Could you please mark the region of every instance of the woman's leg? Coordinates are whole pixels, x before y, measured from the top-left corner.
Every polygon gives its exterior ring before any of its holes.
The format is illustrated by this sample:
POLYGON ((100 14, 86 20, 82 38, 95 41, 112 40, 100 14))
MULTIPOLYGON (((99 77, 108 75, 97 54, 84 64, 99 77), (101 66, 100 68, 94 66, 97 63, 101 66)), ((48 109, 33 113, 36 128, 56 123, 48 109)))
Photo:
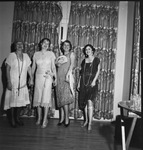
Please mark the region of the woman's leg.
POLYGON ((86 105, 83 112, 84 120, 84 122, 82 126, 80 127, 84 127, 88 124, 88 120, 87 109, 87 105, 86 105))
POLYGON ((15 107, 12 107, 10 110, 10 116, 11 114, 10 118, 10 122, 12 127, 15 128, 16 127, 15 114, 15 107))
POLYGON ((93 104, 91 100, 88 100, 88 116, 89 120, 88 125, 88 130, 91 130, 91 126, 93 118, 93 104))
POLYGON ((36 125, 40 125, 42 117, 41 115, 42 109, 39 105, 37 108, 38 119, 37 117, 37 120, 36 125))
POLYGON ((15 119, 16 123, 20 126, 23 126, 24 124, 20 118, 20 113, 21 107, 16 107, 15 110, 15 119))
POLYGON ((69 117, 69 105, 64 105, 64 109, 65 119, 65 125, 66 127, 69 126, 70 122, 69 117))
POLYGON ((49 107, 44 107, 44 115, 43 122, 41 127, 44 128, 46 128, 48 123, 48 117, 47 119, 48 115, 49 107))
POLYGON ((63 107, 60 107, 59 110, 59 123, 56 125, 61 125, 64 121, 64 111, 63 107))

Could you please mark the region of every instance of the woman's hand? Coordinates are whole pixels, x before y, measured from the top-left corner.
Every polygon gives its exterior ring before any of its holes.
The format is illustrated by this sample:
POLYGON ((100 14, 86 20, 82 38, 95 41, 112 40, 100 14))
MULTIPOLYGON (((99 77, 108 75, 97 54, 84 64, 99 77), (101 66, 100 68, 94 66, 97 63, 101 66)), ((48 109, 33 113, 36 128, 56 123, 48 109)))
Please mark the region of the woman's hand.
POLYGON ((77 88, 76 88, 79 93, 80 90, 80 83, 81 77, 80 75, 78 82, 77 88))
POLYGON ((46 78, 50 77, 48 76, 50 75, 53 80, 53 78, 54 74, 52 72, 48 71, 45 72, 46 75, 43 76, 46 78))
POLYGON ((80 90, 80 85, 78 84, 77 88, 76 88, 79 93, 80 90))
POLYGON ((12 90, 12 86, 11 81, 8 81, 7 85, 7 89, 10 90, 12 90))
POLYGON ((68 71, 67 75, 66 73, 66 77, 65 81, 68 82, 69 82, 70 75, 71 71, 68 71))
POLYGON ((58 67, 62 66, 61 65, 61 63, 57 62, 56 65, 58 67))
POLYGON ((91 84, 91 87, 94 87, 96 85, 96 81, 93 80, 91 84))
POLYGON ((56 60, 55 64, 58 68, 59 67, 61 66, 61 62, 58 60, 56 60))
POLYGON ((56 77, 53 81, 53 86, 56 86, 57 85, 57 81, 56 77))
POLYGON ((33 78, 32 80, 30 77, 28 84, 30 85, 28 86, 33 86, 34 84, 33 78))

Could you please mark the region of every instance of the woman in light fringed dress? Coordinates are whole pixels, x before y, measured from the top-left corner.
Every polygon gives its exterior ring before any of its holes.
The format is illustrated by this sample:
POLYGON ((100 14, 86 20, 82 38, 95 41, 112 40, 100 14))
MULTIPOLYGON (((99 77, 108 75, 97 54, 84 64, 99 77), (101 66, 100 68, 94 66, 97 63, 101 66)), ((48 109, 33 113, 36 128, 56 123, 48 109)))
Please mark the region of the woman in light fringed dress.
POLYGON ((5 64, 6 62, 6 67, 7 83, 7 87, 5 95, 5 99, 4 110, 10 110, 10 114, 11 116, 10 118, 11 126, 15 128, 18 125, 22 126, 24 125, 22 121, 19 117, 20 113, 20 107, 23 107, 29 104, 30 104, 29 95, 27 84, 27 73, 28 73, 30 78, 29 83, 30 86, 33 85, 33 81, 31 71, 31 66, 30 68, 31 61, 27 53, 23 53, 23 47, 24 49, 23 42, 19 40, 14 43, 15 45, 15 52, 11 52, 7 58, 5 64))
POLYGON ((40 48, 40 51, 34 53, 33 58, 32 70, 33 76, 33 78, 35 74, 35 82, 34 93, 33 106, 37 108, 38 116, 38 118, 36 122, 36 125, 41 125, 41 128, 46 128, 48 123, 48 117, 47 119, 49 108, 50 106, 51 108, 52 101, 51 103, 52 93, 52 86, 56 86, 56 80, 57 82, 56 73, 55 60, 56 58, 54 53, 49 49, 50 47, 50 40, 47 38, 45 38, 41 40, 39 44, 40 48), (42 119, 42 117, 42 108, 44 108, 44 114, 42 119), (42 122, 42 126, 41 124, 42 122))

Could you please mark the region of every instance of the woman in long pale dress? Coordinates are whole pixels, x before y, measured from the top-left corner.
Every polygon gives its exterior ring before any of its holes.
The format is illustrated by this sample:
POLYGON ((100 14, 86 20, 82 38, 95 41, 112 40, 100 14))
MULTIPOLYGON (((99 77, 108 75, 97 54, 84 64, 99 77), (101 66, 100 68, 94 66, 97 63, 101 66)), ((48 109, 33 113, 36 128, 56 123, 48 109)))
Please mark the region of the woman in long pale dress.
POLYGON ((6 60, 6 67, 7 83, 7 87, 5 97, 5 101, 4 110, 6 110, 10 109, 11 115, 11 123, 12 127, 16 127, 18 125, 23 125, 23 123, 21 119, 20 121, 19 114, 19 107, 25 106, 28 104, 30 104, 29 95, 27 85, 27 71, 29 75, 31 80, 29 81, 30 85, 34 84, 33 83, 32 81, 33 81, 31 73, 31 66, 30 68, 31 61, 27 53, 23 53, 23 44, 21 41, 17 41, 16 43, 15 41, 15 47, 16 51, 9 54, 9 55, 6 60))
POLYGON ((33 60, 32 69, 33 77, 35 74, 35 84, 34 93, 33 106, 36 107, 37 107, 38 117, 36 124, 39 125, 41 124, 41 120, 42 122, 42 126, 40 127, 44 128, 46 127, 48 122, 47 118, 49 107, 51 107, 52 85, 52 83, 55 87, 56 83, 56 75, 55 58, 56 58, 53 52, 49 50, 51 41, 47 38, 45 38, 40 41, 40 51, 34 53, 33 60), (42 106, 44 109, 44 117, 42 120, 42 106))
POLYGON ((72 46, 70 42, 71 41, 65 40, 61 45, 61 51, 63 55, 58 58, 56 63, 58 67, 57 72, 57 84, 56 88, 57 100, 57 105, 59 109, 59 115, 60 115, 59 119, 59 123, 56 125, 61 126, 63 123, 65 127, 68 127, 70 123, 69 118, 69 105, 73 103, 74 102, 74 98, 73 87, 71 82, 74 82, 69 80, 74 78, 72 78, 72 71, 74 67, 75 54, 70 50, 72 50, 72 46), (63 61, 58 59, 63 59, 63 61))

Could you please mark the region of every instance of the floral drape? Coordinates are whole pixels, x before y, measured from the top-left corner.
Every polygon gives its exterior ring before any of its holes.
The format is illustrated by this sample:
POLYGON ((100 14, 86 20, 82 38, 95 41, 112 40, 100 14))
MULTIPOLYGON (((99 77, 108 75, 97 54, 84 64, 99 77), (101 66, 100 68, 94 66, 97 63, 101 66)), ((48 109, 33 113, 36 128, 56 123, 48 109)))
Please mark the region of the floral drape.
MULTIPOLYGON (((118 7, 119 1, 72 1, 71 4, 71 8, 69 21, 68 28, 67 38, 71 41, 72 45, 76 54, 76 66, 75 70, 76 84, 78 80, 80 63, 84 57, 82 51, 82 47, 88 43, 92 44, 96 49, 97 56, 101 59, 101 72, 99 78, 99 87, 98 96, 96 100, 94 114, 94 118, 99 119, 112 119, 113 116, 114 78, 116 51, 117 32, 118 16, 118 7)), ((47 37, 51 39, 53 46, 51 47, 55 53, 58 53, 58 33, 57 28, 62 18, 62 12, 60 7, 56 1, 19 1, 15 2, 13 23, 12 42, 18 39, 23 39, 25 47, 25 53, 26 51, 31 58, 33 56, 34 52, 38 50, 38 43, 43 37, 47 37)), ((139 2, 135 2, 135 15, 134 42, 132 64, 131 87, 131 91, 129 95, 140 94, 141 88, 141 81, 140 76, 141 72, 140 67, 140 55, 139 51, 140 35, 140 6, 139 2)), ((70 115, 75 118, 81 118, 82 114, 78 108, 78 92, 74 92, 76 96, 75 103, 69 107, 71 107, 70 115)), ((25 114, 29 116, 34 114, 34 110, 30 108, 33 105, 28 106, 30 107, 23 109, 21 116, 25 114)), ((32 104, 32 97, 33 89, 29 87, 31 103, 32 104)), ((50 115, 54 115, 52 110, 50 115)))
MULTIPOLYGON (((15 1, 14 12, 13 24, 12 37, 12 43, 16 40, 21 39, 24 43, 25 48, 25 52, 31 57, 33 56, 34 52, 38 50, 38 43, 39 43, 41 39, 45 37, 50 38, 52 45, 52 50, 56 53, 58 53, 57 48, 58 50, 58 32, 57 28, 62 18, 62 12, 60 7, 56 1, 17 1, 16 3, 15 1)), ((27 116, 33 115, 34 111, 35 110, 31 109, 32 105, 32 100, 33 90, 34 89, 29 87, 30 97, 31 101, 31 105, 21 111, 21 115, 29 115, 27 116)), ((52 111, 51 114, 53 113, 52 111)))
POLYGON ((131 85, 130 94, 130 98, 131 100, 134 96, 134 98, 137 102, 138 98, 140 98, 140 106, 138 107, 141 107, 141 61, 140 57, 141 59, 140 48, 140 24, 141 20, 140 15, 140 2, 138 1, 139 2, 135 2, 135 13, 134 26, 134 30, 133 45, 133 49, 132 62, 131 79, 131 85))
MULTIPOLYGON (((83 57, 82 47, 88 43, 92 44, 96 49, 97 56, 100 58, 101 62, 101 72, 99 76, 99 88, 98 95, 96 100, 94 114, 94 118, 99 119, 103 118, 104 119, 112 119, 113 117, 113 109, 114 77, 115 63, 116 53, 117 30, 118 18, 118 3, 120 2, 113 1, 115 2, 109 1, 74 1, 72 2, 71 3, 71 9, 68 28, 68 32, 67 36, 70 41, 72 42, 73 47, 76 54, 76 67, 75 72, 76 84, 78 81, 80 64, 84 56, 83 57)), ((75 92, 76 97, 75 99, 75 103, 71 106, 71 116, 73 116, 74 114, 74 118, 79 118, 83 117, 81 112, 78 108, 78 92, 75 92)))

